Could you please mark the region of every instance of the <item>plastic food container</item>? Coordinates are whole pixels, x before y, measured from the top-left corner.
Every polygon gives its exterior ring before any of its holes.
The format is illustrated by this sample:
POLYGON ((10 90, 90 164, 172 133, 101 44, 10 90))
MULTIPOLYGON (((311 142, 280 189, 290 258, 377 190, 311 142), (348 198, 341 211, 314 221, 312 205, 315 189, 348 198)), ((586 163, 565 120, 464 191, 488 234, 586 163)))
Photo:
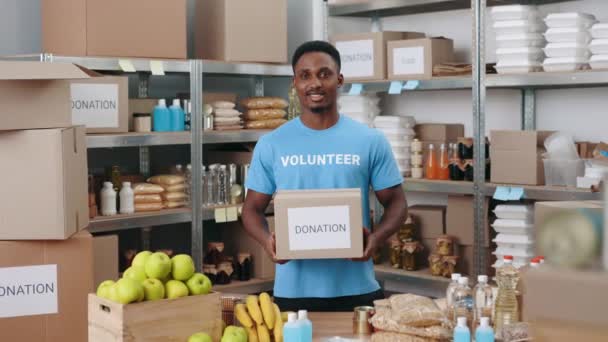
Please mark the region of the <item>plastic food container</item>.
POLYGON ((529 222, 533 218, 534 212, 532 205, 527 205, 516 204, 512 205, 500 205, 496 206, 494 212, 496 216, 500 219, 523 220, 529 222))
POLYGON ((593 38, 597 38, 599 39, 604 38, 608 38, 608 23, 598 23, 594 25, 590 28, 590 33, 593 38))
POLYGON ((502 35, 509 35, 531 33, 536 33, 544 31, 545 27, 543 23, 539 20, 535 19, 529 20, 519 20, 499 21, 494 23, 493 26, 497 36, 502 35))
POLYGON ((578 27, 582 28, 587 29, 594 25, 597 22, 594 16, 590 14, 574 12, 568 13, 553 13, 548 15, 544 20, 546 24, 549 28, 578 27))
POLYGON ((579 155, 575 145, 574 138, 569 134, 565 132, 555 132, 546 138, 543 144, 547 152, 546 155, 548 159, 558 159, 575 160, 579 160, 579 155))
POLYGON ((584 160, 571 160, 549 159, 543 159, 546 185, 553 186, 563 186, 576 187, 577 177, 583 176, 585 172, 585 167, 584 160))
POLYGON ((608 54, 604 55, 595 55, 591 57, 590 64, 592 69, 608 69, 608 54))
POLYGON ((377 128, 392 128, 396 127, 407 128, 413 128, 415 125, 415 118, 408 116, 404 117, 396 116, 377 116, 374 120, 374 126, 377 128))
POLYGON ((608 55, 608 39, 595 39, 593 40, 592 40, 589 46, 589 49, 593 55, 608 55))
POLYGON ((582 70, 587 68, 589 60, 588 58, 578 57, 561 57, 559 58, 547 58, 543 63, 543 69, 547 72, 564 72, 582 70))
POLYGON ((540 71, 542 70, 542 63, 535 61, 523 60, 514 61, 506 62, 499 61, 496 65, 496 69, 499 74, 509 74, 526 73, 540 71))
POLYGON ((498 6, 492 7, 491 13, 493 21, 517 20, 526 19, 538 16, 538 12, 535 6, 523 5, 509 5, 507 6, 498 6))
POLYGON ((522 220, 498 219, 492 224, 493 229, 498 233, 512 234, 525 235, 531 235, 534 225, 526 222, 522 220))
POLYGON ((406 139, 388 139, 389 143, 391 146, 391 148, 406 148, 411 149, 411 141, 406 139))
POLYGON ((391 146, 393 153, 398 154, 402 154, 411 155, 411 152, 409 146, 407 147, 397 147, 391 146))
POLYGON ((517 62, 523 60, 533 61, 540 62, 544 58, 544 54, 541 48, 537 48, 533 47, 529 48, 528 47, 524 48, 507 48, 497 49, 496 53, 497 57, 500 62, 517 62))
POLYGON ((512 255, 513 257, 530 258, 534 256, 534 251, 530 248, 511 248, 497 247, 494 253, 492 254, 504 256, 507 255, 512 255))
POLYGON ((575 42, 569 42, 567 43, 551 43, 547 45, 544 49, 545 54, 550 58, 563 57, 578 57, 589 58, 590 56, 590 52, 587 44, 579 44, 575 42))
POLYGON ((534 241, 530 236, 526 235, 499 234, 498 233, 496 237, 493 241, 498 243, 505 244, 520 245, 527 246, 531 245, 535 242, 534 241))
POLYGON ((498 49, 507 48, 514 48, 537 47, 544 47, 546 43, 544 36, 540 33, 522 33, 524 34, 505 35, 501 35, 496 37, 496 44, 498 49))
POLYGON ((546 31, 545 36, 546 40, 550 43, 556 43, 575 42, 579 44, 584 45, 589 43, 591 39, 591 35, 589 34, 588 30, 580 28, 575 27, 573 28, 551 28, 546 31))
POLYGON ((410 128, 392 127, 388 127, 386 128, 377 128, 378 130, 387 135, 392 135, 411 136, 415 136, 415 132, 414 130, 410 128))

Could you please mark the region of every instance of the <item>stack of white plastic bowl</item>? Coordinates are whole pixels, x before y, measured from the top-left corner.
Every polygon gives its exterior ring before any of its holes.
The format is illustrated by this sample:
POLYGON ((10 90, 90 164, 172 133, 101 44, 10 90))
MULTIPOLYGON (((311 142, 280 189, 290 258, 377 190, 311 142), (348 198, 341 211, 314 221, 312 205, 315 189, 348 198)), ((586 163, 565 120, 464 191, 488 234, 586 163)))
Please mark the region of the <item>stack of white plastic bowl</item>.
POLYGON ((590 64, 592 69, 608 69, 608 23, 597 23, 590 28, 590 33, 593 39, 590 45, 590 49, 592 56, 590 60, 590 64))
POLYGON ((497 249, 494 253, 498 259, 493 266, 498 267, 502 266, 504 255, 512 255, 514 259, 513 263, 515 267, 521 267, 528 264, 534 255, 533 222, 533 215, 534 211, 532 205, 511 204, 497 205, 494 211, 497 217, 492 226, 498 234, 493 241, 497 244, 497 249))
POLYGON ((411 155, 411 142, 415 135, 413 128, 415 125, 415 119, 410 116, 377 116, 374 120, 374 127, 382 132, 386 137, 391 146, 392 151, 400 171, 404 175, 409 176, 411 172, 411 167, 410 163, 411 155))
POLYGON ((545 44, 545 40, 542 35, 545 27, 540 17, 536 6, 524 5, 510 5, 508 6, 497 6, 492 8, 493 28, 496 35, 496 47, 497 63, 496 68, 498 73, 525 73, 529 72, 540 71, 544 55, 542 49, 545 44))
POLYGON ((574 71, 588 68, 589 60, 590 56, 589 45, 591 38, 589 30, 596 22, 594 15, 582 13, 572 12, 570 13, 553 13, 546 16, 545 21, 548 28, 545 34, 545 39, 549 42, 544 51, 548 58, 544 61, 543 66, 545 72, 561 72, 574 71))
POLYGON ((347 95, 345 94, 340 96, 338 100, 339 112, 359 122, 371 127, 374 119, 380 112, 379 104, 380 98, 375 94, 347 95))

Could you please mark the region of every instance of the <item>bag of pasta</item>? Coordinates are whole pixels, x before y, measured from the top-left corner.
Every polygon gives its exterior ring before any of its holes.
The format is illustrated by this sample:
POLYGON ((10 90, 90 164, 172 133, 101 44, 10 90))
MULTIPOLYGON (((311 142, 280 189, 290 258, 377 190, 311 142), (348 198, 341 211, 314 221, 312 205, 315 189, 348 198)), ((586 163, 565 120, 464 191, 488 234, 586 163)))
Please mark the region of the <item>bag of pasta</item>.
POLYGON ((247 98, 241 101, 241 106, 248 109, 283 109, 287 108, 289 104, 285 99, 278 97, 254 97, 250 98, 247 98))
POLYGON ((154 176, 147 179, 147 182, 160 185, 173 185, 186 182, 185 181, 185 177, 178 175, 156 175, 158 176, 154 176))
POLYGON ((133 185, 133 191, 135 195, 144 194, 159 194, 163 192, 164 190, 162 186, 156 184, 144 183, 137 183, 133 185))
POLYGON ((282 109, 249 109, 245 115, 245 119, 251 121, 255 121, 275 119, 283 119, 286 115, 286 111, 282 109))
POLYGON ((284 119, 271 119, 271 120, 249 121, 245 123, 245 127, 248 129, 274 129, 280 126, 286 122, 288 121, 284 119))

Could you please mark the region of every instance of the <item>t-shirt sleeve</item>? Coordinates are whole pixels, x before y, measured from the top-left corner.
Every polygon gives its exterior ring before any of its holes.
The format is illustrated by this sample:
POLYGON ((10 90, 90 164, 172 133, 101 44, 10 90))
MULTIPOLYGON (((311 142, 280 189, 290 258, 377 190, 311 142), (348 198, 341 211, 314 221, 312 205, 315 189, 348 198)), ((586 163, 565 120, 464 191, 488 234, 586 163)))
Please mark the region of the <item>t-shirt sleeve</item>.
POLYGON ((258 142, 254 150, 250 167, 248 172, 246 184, 245 183, 246 188, 253 190, 260 193, 271 195, 276 191, 276 186, 273 168, 273 161, 274 157, 271 145, 263 138, 258 141, 258 142))
POLYGON ((402 183, 403 179, 397 165, 392 152, 391 146, 383 135, 378 135, 372 148, 371 162, 370 165, 371 184, 374 191, 377 191, 389 188, 402 183))

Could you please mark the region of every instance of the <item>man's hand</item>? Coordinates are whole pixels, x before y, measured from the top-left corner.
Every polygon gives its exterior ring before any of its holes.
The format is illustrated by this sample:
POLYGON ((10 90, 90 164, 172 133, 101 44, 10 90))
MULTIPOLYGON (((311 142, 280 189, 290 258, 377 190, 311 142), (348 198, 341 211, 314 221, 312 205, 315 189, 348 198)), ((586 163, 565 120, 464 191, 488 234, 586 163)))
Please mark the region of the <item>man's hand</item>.
POLYGON ((289 261, 287 260, 281 260, 277 259, 276 254, 276 243, 275 234, 271 233, 268 237, 264 244, 264 248, 273 261, 274 262, 278 264, 284 264, 289 261))
POLYGON ((363 227, 364 243, 364 252, 362 257, 358 258, 350 259, 353 261, 358 261, 360 262, 367 261, 372 258, 375 253, 381 246, 382 242, 378 240, 377 236, 373 233, 370 233, 368 229, 364 228, 363 227))

